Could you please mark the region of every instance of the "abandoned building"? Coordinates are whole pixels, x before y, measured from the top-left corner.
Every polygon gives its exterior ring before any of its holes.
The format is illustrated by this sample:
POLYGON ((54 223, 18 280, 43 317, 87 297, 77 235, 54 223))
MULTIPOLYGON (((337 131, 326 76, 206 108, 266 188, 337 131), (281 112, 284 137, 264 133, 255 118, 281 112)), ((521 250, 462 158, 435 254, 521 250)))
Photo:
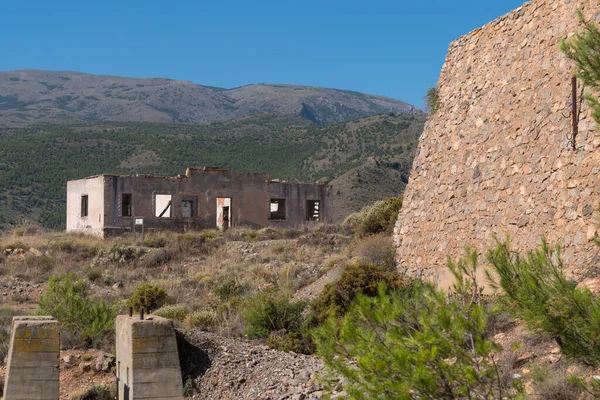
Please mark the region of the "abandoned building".
POLYGON ((331 187, 325 184, 303 184, 272 180, 268 174, 240 172, 231 172, 223 169, 205 168, 188 168, 185 175, 171 177, 140 175, 99 175, 67 182, 67 232, 80 232, 103 237, 133 230, 134 224, 143 224, 145 230, 152 229, 177 230, 214 228, 223 229, 238 226, 257 228, 268 227, 294 227, 317 222, 331 222, 332 210, 331 187))

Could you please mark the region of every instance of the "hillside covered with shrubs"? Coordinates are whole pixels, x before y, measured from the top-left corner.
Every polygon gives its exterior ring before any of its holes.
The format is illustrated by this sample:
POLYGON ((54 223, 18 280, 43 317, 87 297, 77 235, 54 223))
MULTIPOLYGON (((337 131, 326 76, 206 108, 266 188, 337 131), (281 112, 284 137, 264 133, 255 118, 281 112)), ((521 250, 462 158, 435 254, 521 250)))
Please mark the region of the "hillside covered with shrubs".
MULTIPOLYGON (((205 338, 194 344, 182 345, 182 366, 203 358, 209 342, 228 337, 252 346, 267 346, 280 352, 318 356, 325 367, 320 369, 316 394, 324 399, 328 392, 357 399, 509 399, 591 399, 600 394, 596 377, 600 362, 598 296, 585 287, 567 279, 561 263, 559 250, 544 242, 541 248, 524 255, 512 251, 509 241, 500 241, 483 256, 468 248, 464 258, 447 263, 456 281, 448 293, 439 290, 434 284, 403 274, 397 269, 390 231, 403 201, 393 197, 376 203, 348 217, 342 225, 320 225, 309 228, 281 230, 236 228, 225 232, 209 230, 182 233, 151 231, 142 244, 127 235, 106 240, 61 233, 46 232, 34 225, 22 226, 0 237, 0 294, 5 299, 0 314, 0 356, 6 356, 12 314, 37 313, 53 315, 61 324, 63 350, 114 352, 114 317, 133 308, 174 320, 182 338, 205 338), (488 282, 477 281, 481 268, 487 270, 488 282)), ((184 375, 185 394, 192 398, 208 379, 220 379, 201 371, 184 375)), ((110 389, 91 381, 89 391, 110 396, 110 389)), ((235 390, 223 386, 223 394, 235 390)))

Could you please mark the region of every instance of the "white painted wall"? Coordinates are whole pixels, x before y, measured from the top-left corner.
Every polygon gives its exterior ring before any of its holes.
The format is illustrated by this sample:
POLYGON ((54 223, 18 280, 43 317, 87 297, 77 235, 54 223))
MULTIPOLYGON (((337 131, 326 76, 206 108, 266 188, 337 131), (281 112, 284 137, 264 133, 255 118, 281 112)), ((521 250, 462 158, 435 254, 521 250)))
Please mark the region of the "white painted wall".
POLYGON ((105 198, 104 193, 104 176, 99 176, 90 178, 67 182, 67 211, 66 232, 78 232, 98 236, 103 236, 104 218, 104 202, 105 198), (81 196, 88 195, 88 217, 81 217, 81 196))

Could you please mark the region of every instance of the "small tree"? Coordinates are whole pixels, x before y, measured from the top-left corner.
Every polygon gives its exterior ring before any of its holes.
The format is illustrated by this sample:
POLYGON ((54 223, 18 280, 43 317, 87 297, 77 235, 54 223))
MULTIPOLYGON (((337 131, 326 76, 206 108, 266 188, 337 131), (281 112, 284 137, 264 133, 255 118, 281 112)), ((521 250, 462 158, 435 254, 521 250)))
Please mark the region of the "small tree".
POLYGON ((576 357, 590 365, 600 365, 600 300, 587 289, 577 287, 575 283, 566 279, 559 247, 550 247, 544 239, 540 248, 522 255, 511 250, 508 242, 499 242, 496 247, 488 252, 488 259, 495 269, 498 278, 489 277, 495 287, 503 289, 507 306, 532 329, 555 339, 565 354, 576 357))
MULTIPOLYGON (((581 10, 578 10, 578 16, 583 25, 583 31, 578 33, 570 39, 561 41, 560 47, 567 57, 574 61, 577 65, 577 71, 576 76, 583 81, 585 85, 597 91, 600 90, 600 29, 597 25, 585 19, 581 10)), ((596 122, 600 124, 600 102, 597 96, 588 93, 585 97, 593 111, 593 116, 596 122)))
POLYGON ((99 299, 90 298, 87 289, 87 282, 76 278, 73 274, 69 273, 61 276, 54 276, 49 279, 48 288, 39 298, 38 303, 41 312, 53 316, 64 330, 79 337, 90 345, 95 341, 101 338, 106 331, 113 328, 116 313, 115 308, 99 299))
POLYGON ((417 282, 408 290, 390 294, 382 284, 377 297, 358 296, 357 301, 341 321, 331 318, 326 324, 315 331, 316 348, 328 367, 344 377, 346 381, 344 389, 355 399, 491 399, 519 397, 522 390, 521 385, 515 385, 515 389, 504 386, 496 359, 500 346, 486 337, 487 321, 491 311, 479 303, 471 295, 477 282, 467 283, 461 275, 468 270, 470 276, 475 276, 474 265, 470 263, 453 264, 452 272, 461 283, 454 288, 458 291, 467 291, 454 296, 462 300, 456 301, 430 284, 417 282))
POLYGON ((167 291, 161 287, 154 285, 152 285, 146 282, 135 289, 129 301, 130 306, 137 310, 142 309, 149 313, 163 306, 167 298, 167 291))

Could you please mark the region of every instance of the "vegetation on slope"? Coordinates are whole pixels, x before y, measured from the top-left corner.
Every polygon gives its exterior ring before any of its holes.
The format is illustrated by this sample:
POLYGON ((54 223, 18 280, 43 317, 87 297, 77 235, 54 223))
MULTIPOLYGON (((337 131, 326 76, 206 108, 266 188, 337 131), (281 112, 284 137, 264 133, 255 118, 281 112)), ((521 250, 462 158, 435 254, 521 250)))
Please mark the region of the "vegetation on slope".
POLYGON ((599 394, 596 380, 599 326, 597 296, 565 279, 559 255, 546 246, 525 256, 513 252, 506 243, 500 243, 487 256, 498 277, 497 294, 483 295, 476 279, 477 253, 469 250, 465 259, 448 263, 457 280, 449 296, 417 278, 398 274, 394 261, 395 251, 390 234, 389 206, 399 205, 397 200, 389 200, 365 209, 351 219, 361 222, 351 228, 325 224, 310 229, 254 230, 235 228, 226 232, 207 230, 196 232, 150 232, 143 243, 135 243, 129 235, 105 240, 63 233, 45 233, 28 225, 0 235, 0 288, 6 300, 0 314, 0 353, 6 351, 11 314, 35 304, 57 316, 66 334, 60 337, 65 347, 87 345, 113 352, 114 337, 103 334, 115 312, 123 313, 128 305, 144 304, 144 308, 160 307, 154 313, 174 320, 180 330, 193 332, 199 329, 235 337, 247 335, 278 350, 321 354, 333 374, 332 385, 356 398, 411 398, 485 399, 506 398, 530 398, 588 400, 599 394), (82 313, 90 317, 72 325, 72 316, 82 313), (310 296, 300 295, 318 284, 322 289, 310 296), (86 312, 102 306, 107 312, 86 312), (532 332, 517 323, 522 320, 532 332))
POLYGON ((298 117, 267 115, 201 125, 174 125, 139 123, 108 123, 100 125, 91 124, 14 129, 0 131, 0 229, 23 219, 34 220, 49 228, 60 229, 64 227, 66 181, 102 173, 174 175, 184 172, 186 167, 209 165, 222 167, 235 171, 251 171, 271 173, 274 178, 308 181, 323 179, 329 180, 364 162, 369 157, 410 166, 414 147, 423 126, 424 116, 387 114, 318 128, 298 117))

